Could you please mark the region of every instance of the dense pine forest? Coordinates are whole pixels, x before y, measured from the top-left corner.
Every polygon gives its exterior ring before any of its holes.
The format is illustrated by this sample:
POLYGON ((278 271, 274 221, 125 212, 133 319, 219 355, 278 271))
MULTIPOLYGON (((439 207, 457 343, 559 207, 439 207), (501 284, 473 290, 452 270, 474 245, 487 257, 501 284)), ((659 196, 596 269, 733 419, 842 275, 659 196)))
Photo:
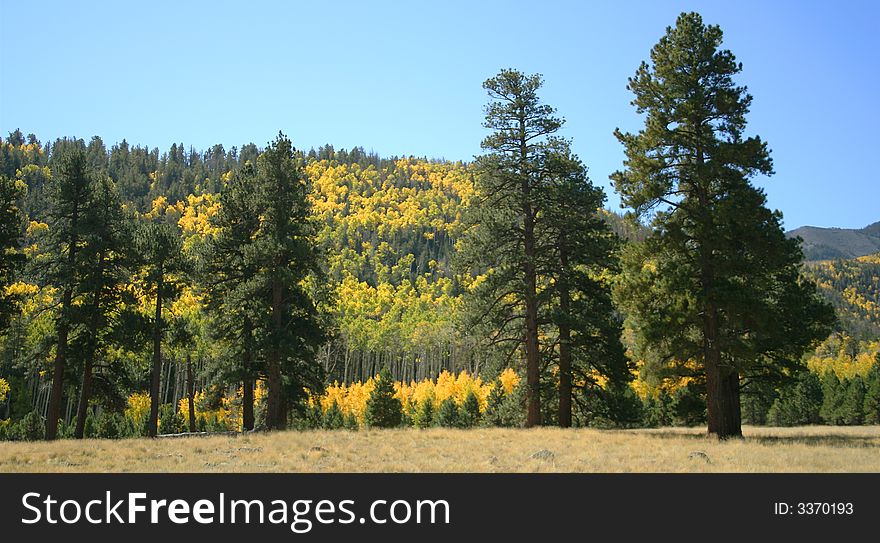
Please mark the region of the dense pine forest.
POLYGON ((704 425, 719 438, 741 435, 741 424, 880 424, 880 255, 803 264, 803 254, 749 178, 773 172, 767 142, 742 135, 751 97, 732 81, 741 68, 721 45, 721 30, 684 13, 629 82, 637 111, 648 119, 639 133, 615 133, 627 152, 624 168, 611 177, 628 210, 625 216, 604 208, 605 195, 558 132, 564 122, 539 96, 542 78, 506 69, 483 84, 488 96, 482 156, 469 163, 410 157, 381 157, 358 148, 297 149, 284 133, 267 143, 198 149, 175 143, 168 151, 93 137, 46 141, 14 129, 0 143, 0 439, 111 437, 257 429, 541 425, 614 427, 704 425))

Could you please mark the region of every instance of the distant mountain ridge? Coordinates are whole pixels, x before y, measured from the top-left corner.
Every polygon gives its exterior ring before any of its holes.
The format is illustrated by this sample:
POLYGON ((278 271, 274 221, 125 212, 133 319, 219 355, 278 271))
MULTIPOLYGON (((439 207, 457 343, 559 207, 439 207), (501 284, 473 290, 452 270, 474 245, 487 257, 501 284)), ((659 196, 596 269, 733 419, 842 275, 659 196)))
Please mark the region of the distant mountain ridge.
POLYGON ((827 228, 808 226, 801 227, 786 233, 788 237, 799 237, 803 240, 802 247, 807 261, 856 258, 880 252, 880 220, 861 229, 827 228))

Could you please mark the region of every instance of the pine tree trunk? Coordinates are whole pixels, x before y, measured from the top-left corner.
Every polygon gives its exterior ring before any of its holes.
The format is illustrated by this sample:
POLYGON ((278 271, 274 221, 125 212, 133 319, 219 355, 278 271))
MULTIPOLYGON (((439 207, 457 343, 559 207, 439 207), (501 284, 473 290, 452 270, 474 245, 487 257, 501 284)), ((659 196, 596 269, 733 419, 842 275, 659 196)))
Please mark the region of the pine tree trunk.
POLYGON ((739 376, 737 372, 727 367, 721 366, 707 366, 707 399, 708 433, 720 439, 725 439, 742 437, 739 391, 739 376))
POLYGON ((243 388, 242 407, 242 431, 248 431, 253 430, 255 421, 254 410, 254 385, 253 381, 249 379, 245 379, 242 384, 243 388))
POLYGON ((162 292, 164 284, 163 270, 160 265, 158 272, 158 278, 156 288, 156 299, 155 320, 153 334, 153 350, 151 384, 151 396, 150 415, 148 421, 147 435, 150 437, 156 437, 158 429, 159 395, 160 393, 162 361, 161 354, 162 326, 162 292))
POLYGON ((723 362, 720 349, 717 341, 717 312, 710 306, 706 320, 704 347, 707 393, 707 404, 708 434, 719 439, 725 439, 742 436, 739 391, 739 373, 723 362))
POLYGON ((572 371, 570 341, 570 328, 566 325, 559 325, 559 337, 560 341, 559 352, 559 409, 558 414, 559 426, 563 428, 569 428, 572 424, 572 371))
POLYGON ((570 294, 567 282, 568 266, 568 252, 564 233, 559 242, 560 256, 560 277, 558 281, 560 312, 563 320, 558 324, 559 338, 559 399, 558 422, 560 427, 569 428, 572 424, 572 366, 571 343, 571 326, 567 320, 570 314, 570 294))
POLYGON ((69 327, 69 317, 72 300, 72 288, 68 287, 63 292, 61 314, 57 330, 57 342, 52 384, 47 411, 45 440, 54 440, 57 436, 57 429, 61 406, 61 400, 63 393, 63 380, 66 361, 66 355, 68 343, 69 327))
POLYGON ((524 108, 520 108, 518 117, 519 129, 518 133, 519 147, 519 175, 521 179, 521 192, 523 228, 524 261, 523 272, 525 310, 525 337, 526 381, 527 389, 526 393, 527 413, 525 427, 532 427, 541 424, 540 407, 540 386, 538 340, 538 321, 537 276, 535 267, 536 251, 535 228, 532 201, 528 145, 526 133, 527 114, 524 108))
POLYGON ((272 306, 273 342, 267 357, 268 366, 267 379, 267 395, 266 426, 268 430, 274 430, 283 429, 282 420, 282 382, 279 338, 282 325, 282 286, 279 280, 274 279, 272 283, 272 306))
POLYGON ((540 411, 540 386, 538 342, 538 322, 537 281, 535 267, 535 247, 534 224, 531 205, 528 194, 528 181, 523 181, 524 198, 523 205, 523 212, 525 217, 524 228, 525 263, 524 267, 525 309, 526 330, 525 341, 527 396, 527 410, 526 427, 532 427, 541 424, 540 411))
POLYGON ((91 391, 92 373, 92 361, 91 357, 87 357, 84 364, 79 401, 77 409, 77 417, 74 435, 74 439, 83 439, 85 423, 88 415, 88 405, 91 391))
MULTIPOLYGON (((242 383, 243 390, 242 399, 242 431, 248 431, 253 430, 255 424, 254 405, 254 380, 246 376, 242 383)), ((252 370, 253 362, 253 357, 250 340, 252 331, 252 323, 249 318, 245 318, 243 329, 243 365, 245 374, 250 375, 252 370)))
MULTIPOLYGON (((86 419, 88 415, 88 404, 90 400, 92 379, 92 371, 97 350, 97 345, 98 323, 100 307, 100 285, 93 299, 92 310, 92 318, 90 324, 89 331, 90 337, 88 351, 85 358, 80 393, 79 402, 77 410, 77 418, 74 436, 77 439, 83 439, 86 419)), ((103 266, 103 255, 99 255, 98 267, 103 266)))
POLYGON ((194 377, 192 365, 191 355, 188 351, 186 358, 186 379, 188 414, 188 426, 190 432, 196 432, 196 421, 194 409, 194 377))

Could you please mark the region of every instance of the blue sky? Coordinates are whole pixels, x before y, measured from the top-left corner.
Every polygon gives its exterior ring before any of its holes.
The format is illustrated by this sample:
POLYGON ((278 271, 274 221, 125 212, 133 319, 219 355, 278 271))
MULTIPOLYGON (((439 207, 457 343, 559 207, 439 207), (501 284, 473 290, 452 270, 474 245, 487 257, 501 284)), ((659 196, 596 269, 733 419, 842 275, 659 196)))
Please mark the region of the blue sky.
POLYGON ((611 209, 620 209, 607 175, 622 166, 623 150, 612 134, 615 127, 636 131, 640 125, 625 83, 680 11, 699 11, 707 23, 722 25, 728 47, 745 66, 739 80, 754 96, 748 131, 770 142, 777 175, 755 181, 767 190, 770 205, 783 211, 787 229, 803 225, 861 227, 880 219, 880 181, 876 170, 878 110, 880 3, 871 1, 647 1, 571 2, 551 1, 337 2, 31 2, 0 0, 0 134, 19 128, 44 140, 62 136, 101 137, 109 145, 122 139, 166 150, 175 142, 202 149, 219 142, 228 147, 253 141, 262 146, 282 129, 304 150, 329 142, 340 148, 361 145, 385 155, 409 155, 468 160, 480 152, 482 109, 487 99, 480 83, 504 67, 544 74, 542 98, 568 120, 562 135, 574 139, 574 149, 589 167, 593 181, 605 187, 611 209))

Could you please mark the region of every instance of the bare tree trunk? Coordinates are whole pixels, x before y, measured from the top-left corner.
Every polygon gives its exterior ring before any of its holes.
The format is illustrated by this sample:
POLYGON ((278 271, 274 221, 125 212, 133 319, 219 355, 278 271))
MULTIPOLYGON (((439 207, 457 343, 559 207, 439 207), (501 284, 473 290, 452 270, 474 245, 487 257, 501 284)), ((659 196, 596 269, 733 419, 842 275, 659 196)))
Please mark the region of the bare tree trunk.
POLYGON ((186 379, 188 414, 188 424, 190 432, 196 432, 196 421, 194 409, 194 377, 192 365, 191 354, 188 352, 186 356, 186 379))
POLYGON ((540 407, 540 386, 538 342, 538 322, 537 283, 534 261, 535 255, 534 224, 532 218, 531 206, 528 201, 524 201, 524 211, 526 215, 525 228, 525 245, 526 257, 524 269, 525 295, 525 316, 526 326, 525 343, 527 394, 527 410, 526 427, 532 427, 541 424, 540 407))
POLYGON ((154 437, 157 435, 158 427, 159 399, 161 380, 162 359, 161 354, 162 328, 162 292, 164 285, 163 269, 160 264, 158 272, 158 278, 156 288, 156 299, 155 320, 153 334, 153 350, 151 384, 151 398, 150 413, 148 421, 147 436, 154 437))
POLYGON ((568 282, 568 250, 564 232, 559 238, 560 264, 560 277, 557 282, 560 310, 563 320, 558 324, 559 336, 559 399, 558 422, 560 427, 569 428, 572 424, 572 379, 571 328, 568 319, 571 313, 570 304, 570 294, 568 282))
POLYGON ((61 405, 61 398, 63 394, 63 383, 69 332, 69 317, 72 300, 72 288, 68 287, 63 291, 61 313, 57 330, 57 342, 52 385, 48 404, 45 436, 47 440, 54 440, 57 436, 57 428, 61 405))
POLYGON ((717 313, 714 308, 710 307, 705 320, 705 328, 704 348, 707 394, 707 404, 708 434, 723 439, 742 437, 739 392, 739 376, 737 371, 728 364, 724 363, 718 343, 717 313))
POLYGON ((249 379, 245 379, 242 384, 243 388, 242 409, 242 431, 248 431, 253 430, 255 422, 254 409, 254 382, 249 379))
POLYGON ((84 365, 79 402, 77 412, 77 418, 74 436, 77 439, 83 439, 85 423, 88 415, 88 405, 91 393, 92 373, 92 358, 87 356, 84 365))
MULTIPOLYGON (((89 340, 83 368, 82 382, 79 392, 79 404, 76 411, 76 427, 72 436, 78 439, 82 439, 85 433, 86 419, 88 417, 89 401, 92 395, 92 368, 94 365, 95 355, 97 351, 98 331, 98 312, 101 308, 101 295, 98 291, 92 301, 92 316, 89 326, 89 340)), ((104 256, 99 254, 98 261, 99 268, 103 266, 104 256)))
POLYGON ((282 378, 280 365, 281 361, 280 345, 278 345, 278 338, 282 325, 282 286, 279 280, 273 278, 272 285, 272 306, 273 342, 268 354, 268 361, 266 419, 266 426, 268 430, 274 430, 283 429, 286 424, 282 425, 283 406, 282 401, 282 378))

